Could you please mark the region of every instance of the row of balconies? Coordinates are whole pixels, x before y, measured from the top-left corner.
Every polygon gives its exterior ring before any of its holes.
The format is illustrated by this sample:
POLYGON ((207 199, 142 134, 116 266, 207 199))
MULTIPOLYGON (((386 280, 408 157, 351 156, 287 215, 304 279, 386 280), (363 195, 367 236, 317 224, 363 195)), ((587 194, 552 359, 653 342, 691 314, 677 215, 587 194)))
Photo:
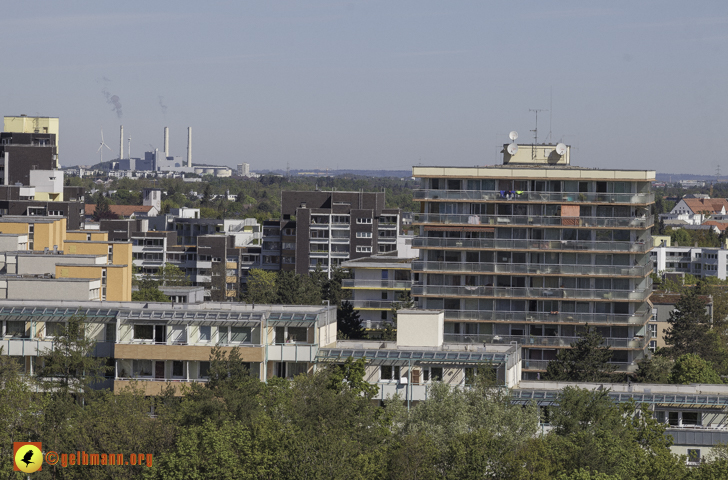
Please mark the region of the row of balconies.
POLYGON ((643 217, 603 217, 581 216, 577 217, 557 216, 502 215, 484 215, 425 213, 414 213, 413 218, 413 224, 438 224, 510 226, 514 225, 537 226, 582 227, 597 227, 643 229, 652 227, 654 223, 654 217, 650 215, 643 217))
POLYGON ((412 280, 381 280, 351 279, 342 279, 342 287, 345 288, 379 289, 410 289, 412 285, 412 280))
POLYGON ((495 322, 512 323, 557 324, 622 325, 645 325, 651 317, 651 312, 647 311, 642 313, 626 314, 598 313, 552 312, 532 312, 528 311, 516 312, 510 312, 487 310, 453 310, 445 309, 445 321, 461 320, 471 320, 495 322))
MULTIPOLYGON (((514 342, 526 347, 530 346, 537 347, 568 347, 573 343, 579 341, 583 337, 551 336, 511 335, 477 334, 456 334, 444 333, 444 343, 453 343, 508 344, 514 342)), ((643 350, 649 340, 642 337, 621 338, 605 337, 602 344, 613 348, 626 349, 639 349, 643 350)))
MULTIPOLYGON (((565 202, 588 203, 616 203, 639 204, 651 204, 655 201, 654 193, 605 193, 583 192, 529 192, 525 191, 510 200, 516 202, 550 202, 561 203, 565 202)), ((506 201, 499 191, 467 190, 441 190, 419 189, 414 191, 414 200, 471 200, 506 201)))
POLYGON ((574 265, 521 264, 501 263, 475 263, 416 261, 412 265, 412 270, 418 272, 456 272, 479 273, 502 273, 544 275, 592 275, 644 277, 653 271, 654 266, 651 261, 644 265, 631 267, 625 266, 574 265))
POLYGON ((467 286, 446 286, 424 285, 412 285, 412 296, 430 295, 435 296, 475 297, 518 298, 534 299, 539 298, 548 299, 567 298, 572 299, 645 301, 651 294, 651 288, 647 289, 629 291, 617 290, 554 288, 522 287, 467 286))
MULTIPOLYGON (((550 360, 538 360, 522 359, 522 369, 530 371, 546 371, 550 360)), ((638 367, 638 365, 634 363, 624 363, 610 362, 610 365, 614 368, 614 372, 628 373, 632 373, 636 371, 638 367)))
POLYGON ((636 253, 645 253, 652 249, 652 245, 643 241, 633 242, 627 242, 611 241, 607 242, 593 241, 551 240, 517 240, 486 238, 482 239, 431 238, 421 237, 414 237, 412 243, 413 248, 454 248, 466 250, 472 249, 521 250, 528 250, 589 251, 625 252, 636 253))

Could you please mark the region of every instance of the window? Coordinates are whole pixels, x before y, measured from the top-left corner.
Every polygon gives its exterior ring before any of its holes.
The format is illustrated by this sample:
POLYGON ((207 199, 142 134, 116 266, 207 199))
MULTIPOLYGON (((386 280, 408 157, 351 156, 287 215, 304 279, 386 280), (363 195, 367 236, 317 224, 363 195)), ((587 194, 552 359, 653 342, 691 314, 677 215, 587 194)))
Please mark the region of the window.
POLYGON ((382 291, 381 294, 381 299, 383 300, 387 300, 388 298, 388 292, 386 291, 382 291))
POLYGON ((466 385, 471 385, 474 383, 475 377, 475 369, 471 367, 466 367, 464 370, 464 380, 466 385))
POLYGON ((182 377, 184 374, 184 363, 181 361, 173 361, 172 364, 172 376, 175 377, 182 377))
POLYGON ((22 321, 6 321, 6 336, 21 337, 25 337, 25 323, 22 321))
POLYGON ((372 232, 356 232, 356 238, 372 238, 372 232))
POLYGON ((357 224, 371 224, 373 223, 373 219, 371 218, 357 218, 357 224))
POLYGON ((438 381, 442 381, 443 371, 442 367, 432 367, 428 368, 423 368, 423 381, 425 382, 438 381))
POLYGON ((199 363, 199 373, 198 378, 209 378, 210 361, 202 361, 200 362, 199 363))
POLYGON ((380 379, 383 381, 398 381, 400 378, 400 366, 380 366, 380 379))
POLYGON ((380 315, 381 320, 387 320, 387 312, 386 310, 381 312, 381 317, 380 315))
POLYGON ((657 336, 657 324, 648 324, 651 338, 656 338, 657 336))
POLYGON ((251 327, 230 327, 230 337, 232 343, 251 343, 251 327))
POLYGON ((153 340, 154 338, 153 329, 153 325, 134 325, 134 337, 133 335, 134 340, 153 340))
POLYGON ((688 449, 687 452, 688 460, 687 458, 688 463, 692 464, 696 463, 700 463, 701 458, 701 454, 700 449, 688 449))
POLYGON ((111 343, 115 343, 116 339, 116 325, 114 324, 107 324, 105 328, 105 342, 111 343))
POLYGON ((648 348, 654 353, 656 350, 656 343, 658 343, 654 340, 653 340, 649 342, 649 346, 648 348))
POLYGON ((62 335, 64 331, 65 323, 63 322, 46 322, 45 326, 46 330, 46 336, 55 337, 62 335))
POLYGON ((211 339, 211 326, 200 326, 199 331, 199 341, 202 342, 209 342, 211 339))
POLYGON ((370 246, 357 246, 356 248, 356 252, 359 253, 371 253, 372 251, 372 247, 370 246))
POLYGON ((147 377, 152 375, 152 360, 133 360, 133 377, 147 377))

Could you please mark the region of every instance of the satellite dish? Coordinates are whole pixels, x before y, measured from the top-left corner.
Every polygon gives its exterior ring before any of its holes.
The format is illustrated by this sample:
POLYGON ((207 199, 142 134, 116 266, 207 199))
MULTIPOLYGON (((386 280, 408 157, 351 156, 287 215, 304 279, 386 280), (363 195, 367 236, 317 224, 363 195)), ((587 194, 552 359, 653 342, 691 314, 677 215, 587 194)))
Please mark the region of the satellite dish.
POLYGON ((518 133, 515 131, 511 131, 509 135, 509 137, 510 139, 515 141, 518 137, 518 133))
POLYGON ((567 149, 566 145, 563 143, 558 143, 556 146, 556 152, 559 156, 563 156, 566 153, 567 149))
POLYGON ((514 143, 510 143, 507 148, 507 152, 512 156, 516 154, 518 150, 518 145, 514 143))

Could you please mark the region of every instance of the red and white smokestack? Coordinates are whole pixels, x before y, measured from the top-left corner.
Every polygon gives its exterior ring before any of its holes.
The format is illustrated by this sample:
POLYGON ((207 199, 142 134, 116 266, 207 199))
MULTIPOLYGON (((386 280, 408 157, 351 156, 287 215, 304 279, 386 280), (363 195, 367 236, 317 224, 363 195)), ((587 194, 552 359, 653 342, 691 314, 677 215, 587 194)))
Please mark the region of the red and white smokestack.
POLYGON ((192 167, 192 156, 191 151, 192 145, 191 134, 192 136, 192 131, 191 127, 188 127, 188 136, 187 157, 187 167, 192 167))
POLYGON ((168 127, 164 127, 164 156, 167 157, 169 156, 169 131, 168 127))

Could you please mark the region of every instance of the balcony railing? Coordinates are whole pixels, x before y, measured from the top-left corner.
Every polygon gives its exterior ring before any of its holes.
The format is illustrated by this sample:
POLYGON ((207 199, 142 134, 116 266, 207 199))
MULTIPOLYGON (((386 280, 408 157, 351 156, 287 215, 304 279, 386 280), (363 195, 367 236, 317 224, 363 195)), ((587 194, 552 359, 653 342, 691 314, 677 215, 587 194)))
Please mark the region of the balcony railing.
POLYGON ((615 241, 603 242, 599 241, 543 240, 511 240, 487 238, 480 239, 430 238, 414 237, 412 244, 413 248, 442 248, 475 249, 522 250, 554 250, 565 251, 576 250, 645 253, 652 249, 651 242, 623 242, 615 241))
MULTIPOLYGON (((509 335, 475 334, 458 334, 444 333, 444 343, 478 343, 501 344, 508 344, 512 342, 516 342, 520 345, 538 347, 568 347, 583 337, 549 336, 509 335)), ((601 344, 614 348, 644 349, 647 341, 645 338, 634 337, 630 338, 620 338, 604 337, 601 344)))
POLYGON ((344 279, 342 282, 342 287, 345 288, 377 289, 409 289, 412 285, 412 281, 408 280, 374 280, 352 279, 344 279))
POLYGON ((428 295, 464 297, 485 297, 534 298, 555 299, 559 298, 578 299, 591 299, 624 300, 643 301, 647 299, 651 293, 651 287, 641 290, 630 291, 614 290, 582 289, 550 288, 518 287, 468 286, 445 286, 423 285, 412 285, 412 296, 428 295))
POLYGON ((460 320, 474 320, 511 323, 515 322, 524 323, 551 324, 562 323, 600 325, 606 324, 611 325, 644 325, 650 318, 652 312, 648 311, 643 313, 627 314, 576 313, 570 312, 512 312, 477 310, 445 310, 445 321, 460 320))
POLYGON ((510 226, 514 225, 537 226, 584 227, 599 227, 644 229, 652 227, 654 223, 654 218, 651 214, 644 217, 601 217, 581 216, 577 217, 512 215, 479 215, 457 214, 423 213, 414 213, 413 218, 413 224, 434 224, 477 225, 510 226))
POLYGON ((644 265, 631 267, 625 266, 564 265, 492 263, 470 263, 450 262, 416 261, 412 265, 412 271, 431 272, 464 272, 487 273, 506 273, 539 275, 543 274, 572 275, 632 276, 643 277, 652 272, 654 267, 651 261, 644 265))
POLYGON ((387 310, 391 308, 394 300, 389 301, 371 300, 351 300, 350 302, 354 309, 374 309, 387 310))
MULTIPOLYGON (((529 370, 546 371, 550 360, 538 360, 522 359, 522 366, 523 370, 529 370)), ((615 372, 633 372, 637 370, 638 366, 632 363, 610 363, 615 372)))
POLYGON ((613 203, 646 204, 654 203, 654 193, 607 193, 579 192, 523 192, 513 198, 508 199, 501 195, 500 191, 468 190, 439 190, 419 189, 414 191, 414 200, 486 200, 522 202, 589 203, 613 203))

